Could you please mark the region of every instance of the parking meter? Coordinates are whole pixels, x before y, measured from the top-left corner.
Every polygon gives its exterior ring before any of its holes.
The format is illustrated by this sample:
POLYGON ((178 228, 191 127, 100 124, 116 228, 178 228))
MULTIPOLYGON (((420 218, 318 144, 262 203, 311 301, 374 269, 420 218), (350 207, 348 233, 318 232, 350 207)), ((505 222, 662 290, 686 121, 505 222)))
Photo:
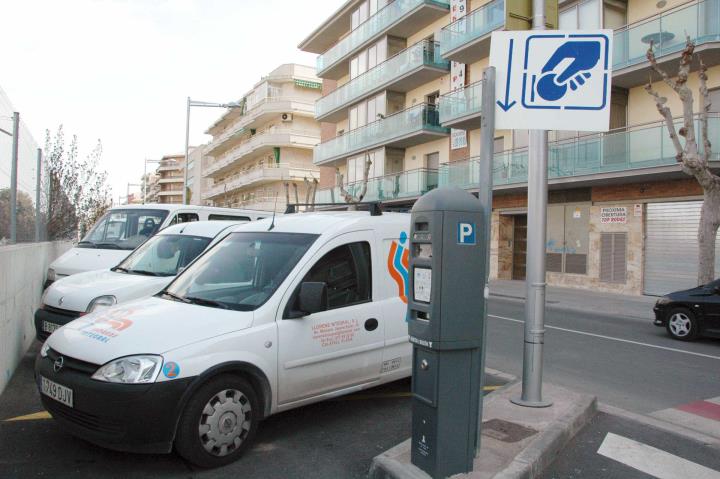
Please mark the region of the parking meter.
POLYGON ((471 471, 476 449, 478 419, 480 412, 481 367, 483 336, 484 289, 487 276, 486 244, 482 244, 479 228, 486 224, 480 201, 469 193, 457 188, 438 188, 421 197, 412 208, 409 265, 408 327, 413 349, 412 391, 413 395, 412 443, 411 462, 435 478, 471 471))

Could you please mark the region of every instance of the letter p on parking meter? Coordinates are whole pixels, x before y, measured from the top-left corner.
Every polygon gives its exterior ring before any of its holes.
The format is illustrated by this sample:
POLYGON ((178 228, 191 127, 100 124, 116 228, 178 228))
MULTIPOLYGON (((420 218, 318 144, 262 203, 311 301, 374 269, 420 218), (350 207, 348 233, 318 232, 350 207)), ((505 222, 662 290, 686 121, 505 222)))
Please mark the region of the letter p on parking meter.
POLYGON ((486 223, 480 201, 469 193, 457 188, 438 188, 419 198, 412 210, 410 244, 410 294, 408 300, 409 335, 413 346, 413 378, 412 463, 435 478, 471 471, 475 454, 478 418, 480 414, 481 364, 483 341, 484 288, 487 276, 486 245, 480 244, 481 232, 477 229, 486 223))

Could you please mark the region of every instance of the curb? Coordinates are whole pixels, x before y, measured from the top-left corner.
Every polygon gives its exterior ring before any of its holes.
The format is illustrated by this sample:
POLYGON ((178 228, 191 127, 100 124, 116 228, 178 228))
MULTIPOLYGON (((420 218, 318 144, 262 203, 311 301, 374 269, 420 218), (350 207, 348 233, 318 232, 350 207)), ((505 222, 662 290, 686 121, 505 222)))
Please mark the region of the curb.
POLYGON ((494 369, 486 367, 485 369, 485 373, 491 376, 493 376, 505 381, 508 383, 512 383, 518 379, 517 377, 511 374, 507 373, 494 369))
POLYGON ((548 467, 567 444, 589 421, 597 413, 597 399, 593 396, 587 396, 582 404, 575 406, 562 418, 543 432, 536 438, 503 470, 493 477, 497 479, 531 479, 540 475, 544 469, 548 467))
POLYGON ((720 450, 720 439, 707 435, 703 433, 686 427, 649 416, 631 412, 608 404, 600 403, 597 411, 639 423, 651 427, 673 434, 681 436, 686 439, 692 440, 720 450))
MULTIPOLYGON (((560 301, 547 301, 546 308, 549 310, 567 311, 577 313, 587 313, 589 309, 578 306, 573 306, 563 305, 560 301)), ((651 321, 655 317, 652 315, 651 306, 647 316, 642 316, 631 314, 610 313, 615 315, 621 318, 644 322, 651 321)), ((515 297, 490 293, 490 297, 492 298, 519 303, 525 303, 525 298, 515 297)))

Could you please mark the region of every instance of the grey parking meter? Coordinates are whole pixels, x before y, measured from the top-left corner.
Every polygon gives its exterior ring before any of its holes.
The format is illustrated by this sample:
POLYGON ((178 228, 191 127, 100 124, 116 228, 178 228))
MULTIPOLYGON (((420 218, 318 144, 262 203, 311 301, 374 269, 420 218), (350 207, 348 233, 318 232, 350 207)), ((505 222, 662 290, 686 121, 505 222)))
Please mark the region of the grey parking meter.
POLYGON ((476 449, 478 418, 480 411, 481 367, 483 336, 484 289, 486 280, 486 245, 481 243, 480 227, 485 223, 480 201, 469 193, 457 188, 438 188, 421 197, 412 208, 410 241, 408 317, 410 340, 413 344, 412 402, 412 463, 435 478, 471 471, 476 449))

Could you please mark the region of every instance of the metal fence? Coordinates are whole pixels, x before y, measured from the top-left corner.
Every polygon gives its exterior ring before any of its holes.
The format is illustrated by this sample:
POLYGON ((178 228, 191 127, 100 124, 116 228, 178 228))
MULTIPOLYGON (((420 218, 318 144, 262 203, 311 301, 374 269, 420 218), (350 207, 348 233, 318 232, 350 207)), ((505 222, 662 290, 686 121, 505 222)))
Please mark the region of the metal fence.
POLYGON ((43 241, 46 237, 45 219, 42 212, 47 184, 47 176, 40 160, 42 153, 36 140, 23 120, 23 115, 14 108, 5 92, 0 87, 0 245, 23 242, 43 241))

